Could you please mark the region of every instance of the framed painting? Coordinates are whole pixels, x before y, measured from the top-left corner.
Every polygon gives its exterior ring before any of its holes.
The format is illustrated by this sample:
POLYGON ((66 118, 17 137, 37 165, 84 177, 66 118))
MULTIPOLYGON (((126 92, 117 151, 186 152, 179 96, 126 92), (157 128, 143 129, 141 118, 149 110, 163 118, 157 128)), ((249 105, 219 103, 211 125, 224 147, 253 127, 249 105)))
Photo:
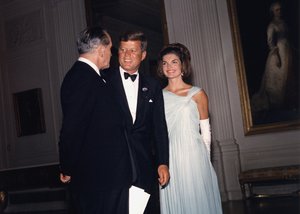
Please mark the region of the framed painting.
POLYGON ((13 98, 14 106, 16 121, 17 136, 19 137, 24 136, 37 134, 45 132, 45 126, 43 106, 42 97, 42 93, 41 88, 36 88, 34 89, 28 90, 16 93, 13 94, 13 98))
POLYGON ((299 0, 285 0, 280 1, 262 0, 249 1, 239 0, 227 0, 232 32, 237 72, 243 117, 245 135, 282 131, 300 128, 300 99, 299 84, 300 54, 299 15, 300 13, 299 0))

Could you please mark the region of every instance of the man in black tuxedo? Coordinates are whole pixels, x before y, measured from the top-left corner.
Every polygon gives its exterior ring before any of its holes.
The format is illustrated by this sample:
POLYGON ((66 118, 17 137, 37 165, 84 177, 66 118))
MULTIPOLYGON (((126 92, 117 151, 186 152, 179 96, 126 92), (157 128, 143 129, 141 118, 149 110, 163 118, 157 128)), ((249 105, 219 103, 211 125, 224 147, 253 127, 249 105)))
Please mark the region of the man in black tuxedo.
POLYGON ((118 55, 120 67, 107 73, 107 77, 112 83, 115 89, 116 96, 121 104, 123 112, 126 118, 126 124, 130 149, 133 160, 134 176, 135 174, 133 185, 141 188, 151 194, 145 213, 154 213, 151 209, 155 200, 155 189, 158 188, 157 181, 157 177, 161 186, 167 185, 169 178, 169 173, 168 164, 169 160, 168 137, 167 128, 165 119, 163 98, 160 83, 152 77, 139 71, 140 64, 146 57, 147 40, 143 32, 135 31, 131 32, 127 32, 120 36, 118 55))
POLYGON ((119 104, 114 95, 111 84, 105 81, 101 76, 100 70, 108 68, 111 56, 111 49, 112 43, 110 35, 100 27, 90 27, 81 32, 77 42, 77 46, 80 56, 66 75, 61 86, 61 101, 63 116, 62 126, 60 136, 59 149, 61 172, 60 178, 63 183, 69 183, 77 212, 87 214, 128 214, 128 194, 132 181, 132 170, 129 151, 125 135, 125 124, 124 115, 119 104))

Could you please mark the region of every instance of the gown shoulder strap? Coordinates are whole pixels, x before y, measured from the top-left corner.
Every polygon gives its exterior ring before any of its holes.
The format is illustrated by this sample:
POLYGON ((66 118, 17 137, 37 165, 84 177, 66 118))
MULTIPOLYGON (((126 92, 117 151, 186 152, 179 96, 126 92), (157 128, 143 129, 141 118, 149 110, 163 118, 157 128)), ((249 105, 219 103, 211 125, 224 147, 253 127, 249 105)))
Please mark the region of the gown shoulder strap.
POLYGON ((188 97, 190 97, 191 98, 200 91, 202 90, 200 87, 194 86, 189 90, 188 97))

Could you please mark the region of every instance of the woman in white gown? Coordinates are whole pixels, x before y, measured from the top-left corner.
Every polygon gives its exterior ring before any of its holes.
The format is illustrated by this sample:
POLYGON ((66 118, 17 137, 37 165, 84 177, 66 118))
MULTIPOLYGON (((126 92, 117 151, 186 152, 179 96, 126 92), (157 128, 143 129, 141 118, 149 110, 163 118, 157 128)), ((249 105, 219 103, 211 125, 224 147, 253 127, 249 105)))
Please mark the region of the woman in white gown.
POLYGON ((168 84, 163 91, 166 117, 169 135, 169 140, 170 158, 169 162, 170 172, 170 180, 167 186, 160 190, 160 200, 161 214, 218 214, 222 213, 222 209, 217 179, 215 172, 210 160, 210 142, 211 138, 208 107, 208 99, 204 90, 186 83, 183 79, 191 73, 190 54, 187 48, 183 44, 175 43, 164 47, 160 53, 159 58, 158 75, 168 78, 168 84), (201 129, 201 135, 200 133, 199 125, 201 129))

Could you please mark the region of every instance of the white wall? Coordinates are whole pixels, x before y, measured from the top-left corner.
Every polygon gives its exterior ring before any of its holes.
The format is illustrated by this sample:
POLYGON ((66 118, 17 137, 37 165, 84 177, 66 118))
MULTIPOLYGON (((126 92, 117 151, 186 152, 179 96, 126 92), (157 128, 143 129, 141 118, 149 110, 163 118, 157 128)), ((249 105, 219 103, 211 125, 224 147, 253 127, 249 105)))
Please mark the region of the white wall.
POLYGON ((75 43, 75 37, 79 31, 85 27, 85 18, 84 1, 70 0, 50 0, 48 1, 36 0, 25 1, 19 0, 13 1, 2 1, 0 5, 0 37, 2 42, 0 52, 0 68, 1 73, 0 77, 1 85, 0 97, 1 121, 0 125, 1 131, 0 139, 1 141, 1 150, 0 169, 3 169, 54 163, 58 161, 57 145, 61 118, 59 99, 59 92, 60 84, 65 73, 77 57, 75 43), (12 94, 27 90, 41 87, 46 129, 46 133, 18 137, 16 130, 16 120, 13 103, 12 94))
POLYGON ((220 187, 223 200, 229 199, 232 200, 241 198, 237 174, 242 170, 272 166, 291 165, 300 163, 299 153, 300 151, 299 130, 293 130, 282 132, 245 136, 244 133, 237 73, 235 62, 229 16, 227 6, 227 0, 204 0, 200 1, 196 0, 164 0, 165 4, 166 13, 169 37, 170 42, 181 42, 187 46, 190 50, 192 55, 192 60, 195 73, 195 79, 194 83, 204 88, 207 92, 209 97, 212 126, 214 150, 214 165, 219 178, 220 187))

